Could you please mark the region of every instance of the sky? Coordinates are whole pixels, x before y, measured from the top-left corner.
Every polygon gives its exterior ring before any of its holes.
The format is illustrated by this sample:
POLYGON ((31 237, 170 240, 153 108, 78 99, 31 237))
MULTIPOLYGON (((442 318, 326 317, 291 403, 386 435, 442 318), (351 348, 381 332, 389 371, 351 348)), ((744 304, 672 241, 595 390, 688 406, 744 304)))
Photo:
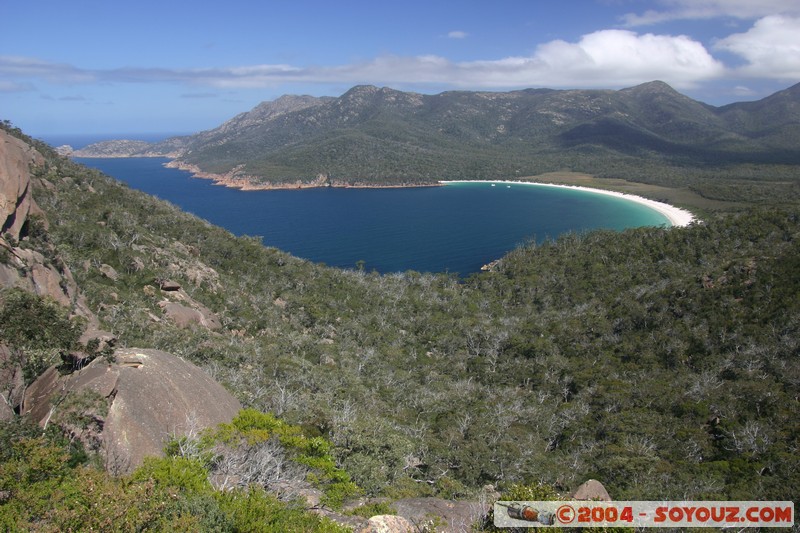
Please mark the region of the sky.
POLYGON ((189 133, 210 129, 260 103, 288 93, 338 97, 354 85, 369 84, 429 94, 450 90, 504 91, 525 88, 584 89, 619 89, 662 79, 686 95, 712 105, 760 99, 800 82, 800 0, 405 0, 396 3, 377 0, 274 1, 72 0, 0 0, 0 120, 8 120, 30 135, 189 133))

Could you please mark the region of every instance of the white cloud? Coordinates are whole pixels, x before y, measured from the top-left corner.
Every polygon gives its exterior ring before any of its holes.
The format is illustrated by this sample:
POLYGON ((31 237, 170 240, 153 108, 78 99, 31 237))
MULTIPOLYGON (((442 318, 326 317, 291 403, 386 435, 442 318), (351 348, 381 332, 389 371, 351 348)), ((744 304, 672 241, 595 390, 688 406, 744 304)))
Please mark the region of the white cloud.
POLYGON ((739 85, 733 88, 733 93, 738 97, 749 97, 759 94, 752 89, 748 87, 739 85))
POLYGON ((0 56, 0 75, 9 77, 28 78, 39 78, 49 80, 53 80, 62 83, 83 83, 94 81, 95 78, 90 71, 80 69, 70 65, 50 63, 33 58, 14 56, 0 56))
POLYGON ((455 39, 463 39, 467 37, 469 33, 462 31, 457 31, 450 31, 447 35, 448 38, 455 39))
POLYGON ((10 81, 0 80, 0 93, 28 92, 36 89, 31 83, 21 83, 10 81))
POLYGON ((702 81, 720 76, 724 70, 723 65, 712 57, 702 44, 686 36, 676 36, 647 34, 641 35, 625 30, 603 30, 583 36, 579 42, 552 41, 538 47, 534 59, 543 64, 537 69, 554 77, 563 78, 562 84, 590 83, 597 85, 617 86, 621 84, 634 84, 659 78, 678 87, 691 87, 702 81))
POLYGON ((437 56, 413 57, 382 57, 365 64, 342 67, 325 74, 342 76, 345 80, 375 83, 430 83, 469 87, 499 88, 541 86, 552 87, 623 87, 657 79, 663 80, 679 88, 692 87, 702 81, 721 76, 724 71, 723 65, 714 59, 701 44, 687 37, 649 34, 641 35, 625 30, 605 30, 585 35, 577 44, 559 40, 540 45, 533 55, 469 62, 452 62, 437 56))
POLYGON ((796 80, 800 78, 800 22, 800 17, 792 17, 775 15, 765 17, 757 21, 748 32, 733 34, 720 40, 714 45, 715 49, 724 50, 738 55, 747 61, 746 65, 737 69, 737 73, 746 76, 796 80))
POLYGON ((31 58, 0 58, 0 75, 12 73, 27 81, 33 79, 64 82, 172 83, 221 88, 252 88, 273 87, 286 83, 366 83, 408 86, 428 84, 446 86, 478 88, 547 87, 599 87, 620 88, 660 78, 678 88, 686 88, 722 75, 725 68, 709 54, 702 44, 686 36, 640 34, 625 30, 603 30, 586 35, 574 43, 558 40, 540 45, 532 55, 478 61, 456 62, 437 56, 381 56, 366 62, 328 67, 298 67, 290 65, 255 65, 208 69, 162 69, 132 68, 90 71, 67 65, 51 64, 31 58))
POLYGON ((641 26, 676 20, 687 20, 708 19, 722 17, 729 17, 746 20, 751 20, 774 14, 800 14, 800 4, 795 0, 661 0, 664 10, 649 10, 642 14, 630 13, 623 16, 624 23, 628 26, 641 26))

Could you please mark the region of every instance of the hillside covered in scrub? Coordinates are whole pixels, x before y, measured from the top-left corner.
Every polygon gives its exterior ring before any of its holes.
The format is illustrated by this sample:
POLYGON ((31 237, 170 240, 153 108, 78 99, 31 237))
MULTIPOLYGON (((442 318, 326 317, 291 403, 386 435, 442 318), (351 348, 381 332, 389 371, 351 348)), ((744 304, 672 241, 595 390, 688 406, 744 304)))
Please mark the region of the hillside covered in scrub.
MULTIPOLYGON (((790 500, 800 492, 800 275, 800 206, 763 183, 720 178, 712 185, 736 210, 706 211, 703 222, 684 228, 649 228, 565 236, 545 244, 519 248, 502 259, 494 270, 468 278, 410 272, 387 275, 322 267, 264 246, 255 238, 235 236, 62 156, 6 126, 41 153, 44 161, 34 168, 33 195, 48 225, 37 224, 14 247, 53 250, 50 262, 66 265, 100 326, 117 336, 119 346, 164 350, 195 364, 225 386, 245 407, 272 417, 264 424, 286 441, 283 431, 296 435, 294 456, 312 456, 308 442, 330 463, 308 460, 330 495, 332 506, 356 494, 397 499, 424 496, 474 500, 489 483, 502 490, 520 484, 567 493, 589 478, 600 479, 614 499, 790 500), (190 308, 207 319, 179 319, 171 303, 190 308), (165 281, 175 283, 186 296, 164 296, 165 281), (756 187, 765 194, 748 203, 747 187, 756 187)), ((42 432, 15 414, 0 431, 0 508, 32 513, 25 519, 63 526, 68 518, 81 526, 68 498, 58 499, 52 489, 66 480, 72 493, 99 486, 109 502, 95 517, 130 516, 116 503, 141 501, 129 523, 186 523, 199 529, 231 524, 246 505, 298 520, 319 520, 271 498, 271 493, 214 493, 206 483, 208 472, 191 462, 181 471, 174 463, 156 464, 124 480, 108 477, 60 436, 36 444, 42 432), (173 503, 154 505, 169 494, 173 503)), ((0 326, 1 342, 29 352, 26 382, 58 358, 60 345, 41 346, 0 326)), ((240 420, 234 429, 245 435, 255 427, 240 420)), ((9 265, 13 259, 0 248, 0 264, 9 265)), ((1 303, 18 301, 4 288, 1 303)), ((797 183, 787 179, 780 187, 796 191, 797 183)))

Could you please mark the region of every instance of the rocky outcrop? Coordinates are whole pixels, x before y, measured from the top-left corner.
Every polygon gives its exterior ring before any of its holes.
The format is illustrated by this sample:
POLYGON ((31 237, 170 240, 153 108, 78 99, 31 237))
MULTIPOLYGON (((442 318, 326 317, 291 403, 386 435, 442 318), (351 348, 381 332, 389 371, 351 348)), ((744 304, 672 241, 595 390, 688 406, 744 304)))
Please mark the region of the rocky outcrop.
POLYGON ((159 284, 162 292, 165 297, 158 305, 163 311, 165 316, 180 328, 189 328, 195 325, 201 326, 213 330, 221 329, 222 325, 218 316, 206 306, 192 298, 179 284, 171 281, 164 281, 159 284))
MULTIPOLYGON (((155 350, 129 349, 114 350, 116 339, 111 333, 100 331, 95 317, 90 311, 70 272, 46 236, 46 221, 31 219, 37 208, 32 196, 31 167, 44 164, 44 159, 36 150, 4 131, 0 133, 0 287, 18 287, 44 297, 49 297, 89 320, 89 327, 80 342, 83 347, 62 355, 63 364, 51 367, 25 389, 18 353, 12 347, 0 346, 0 418, 10 417, 19 412, 45 427, 55 423, 72 439, 80 440, 86 448, 101 453, 111 471, 125 472, 139 465, 145 456, 161 454, 166 439, 232 419, 240 409, 239 402, 199 368, 170 354, 155 350)), ((218 318, 179 287, 164 300, 177 307, 176 315, 192 315, 187 324, 193 321, 210 328, 220 327, 218 318)), ((112 282, 121 276, 111 265, 101 264, 100 273, 112 282)), ((38 177, 37 186, 46 186, 50 183, 38 177)))
POLYGON ((59 261, 55 261, 34 250, 8 246, 6 242, 0 240, 0 247, 5 247, 9 252, 9 261, 5 264, 0 263, 0 288, 13 287, 18 287, 43 297, 48 297, 68 308, 75 314, 87 318, 90 322, 94 322, 94 315, 89 309, 85 298, 79 290, 68 267, 59 261))
POLYGON ((19 359, 15 355, 14 351, 4 344, 0 344, 0 421, 12 418, 21 405, 25 387, 23 372, 19 359))
POLYGON ((179 303, 173 302, 163 301, 158 304, 162 309, 166 317, 176 324, 179 328, 188 328, 195 324, 212 330, 221 328, 221 323, 214 313, 206 308, 202 310, 189 307, 179 303))
MULTIPOLYGON (((16 287, 53 300, 88 320, 94 326, 96 321, 70 272, 47 239, 31 240, 31 233, 46 232, 48 225, 32 196, 33 182, 50 183, 40 178, 33 180, 30 169, 44 165, 44 157, 36 150, 20 139, 0 129, 0 289, 16 287), (35 223, 32 215, 39 215, 35 223)), ((25 363, 25 355, 13 347, 0 345, 0 419, 9 419, 19 412, 23 399, 25 381, 22 369, 25 363)))
POLYGON ((492 271, 496 270, 499 265, 501 261, 501 259, 496 259, 482 266, 480 270, 483 271, 492 271))
POLYGON ((25 236, 27 219, 32 209, 36 210, 31 191, 31 183, 30 168, 32 164, 38 166, 44 164, 44 158, 39 152, 22 141, 0 130, 0 234, 5 234, 16 241, 25 236))
POLYGON ((54 365, 27 388, 21 411, 43 426, 55 423, 89 447, 98 449, 106 461, 107 468, 116 473, 127 472, 140 465, 146 456, 162 455, 165 442, 172 436, 178 436, 229 421, 237 414, 241 407, 237 400, 200 368, 171 354, 156 350, 131 348, 116 350, 111 362, 100 356, 78 371, 62 375, 54 365), (75 420, 84 420, 84 426, 75 426, 75 420))
POLYGON ((182 288, 179 283, 172 280, 160 280, 159 283, 159 288, 163 291, 169 292, 172 291, 178 291, 182 288))
POLYGON ((119 278, 119 274, 114 268, 109 265, 105 264, 101 264, 99 268, 100 273, 105 277, 113 281, 117 281, 119 278))
POLYGON ((610 496, 601 482, 593 479, 589 479, 577 488, 572 494, 572 498, 577 500, 612 501, 610 496))
MULTIPOLYGON (((20 241, 27 240, 32 222, 31 215, 41 213, 32 196, 31 167, 44 165, 44 156, 23 141, 0 130, 0 225, 0 288, 19 287, 44 297, 49 297, 81 316, 93 321, 93 317, 68 268, 64 265, 51 245, 43 244, 37 249, 19 247, 20 241)), ((47 222, 41 219, 45 228, 47 222)))

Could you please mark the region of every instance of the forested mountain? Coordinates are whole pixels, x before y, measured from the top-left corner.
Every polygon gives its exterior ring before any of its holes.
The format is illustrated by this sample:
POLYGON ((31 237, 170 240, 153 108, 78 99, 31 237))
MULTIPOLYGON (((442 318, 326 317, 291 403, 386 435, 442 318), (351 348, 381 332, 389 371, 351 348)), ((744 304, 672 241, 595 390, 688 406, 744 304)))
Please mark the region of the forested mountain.
MULTIPOLYGON (((272 413, 301 429, 308 438, 325 437, 338 464, 366 494, 394 499, 412 496, 474 497, 486 483, 505 489, 515 482, 567 492, 588 478, 600 479, 615 499, 791 500, 800 494, 800 206, 784 197, 781 206, 765 197, 686 228, 652 228, 574 235, 509 253, 494 270, 468 279, 410 272, 392 275, 333 269, 299 260, 250 238, 239 238, 37 145, 47 161, 37 172, 33 193, 49 222, 18 244, 34 248, 46 241, 70 269, 103 327, 118 335, 120 344, 165 350, 198 364, 226 386, 244 406, 272 413), (170 278, 219 319, 219 328, 180 324, 166 316, 158 283, 170 278)), ((746 147, 762 153, 786 151, 796 125, 780 117, 796 113, 796 87, 762 102, 716 109, 694 103, 657 82, 620 92, 526 91, 504 95, 453 93, 431 97, 361 87, 336 100, 284 100, 282 111, 263 106, 264 122, 240 115, 229 128, 253 128, 253 139, 269 133, 279 146, 291 146, 291 132, 275 133, 273 123, 307 123, 308 132, 358 123, 345 137, 367 140, 370 125, 401 122, 410 108, 447 131, 449 116, 469 114, 474 101, 487 101, 472 112, 475 120, 438 137, 447 146, 454 137, 500 143, 512 132, 533 130, 532 120, 508 118, 502 132, 481 117, 523 108, 528 117, 560 111, 540 127, 563 133, 549 136, 585 149, 591 130, 612 132, 592 146, 606 151, 632 130, 653 132, 631 150, 656 150, 664 139, 688 148, 700 138, 712 139, 726 155, 746 147), (582 124, 563 131, 557 121, 573 122, 583 115, 582 124), (664 113, 660 120, 643 119, 645 109, 664 113), (734 122, 747 123, 747 136, 728 127, 734 122), (782 106, 771 123, 763 114, 782 106)), ((158 511, 165 521, 194 509, 207 529, 234 507, 231 501, 186 489, 158 511)), ((16 476, 23 457, 0 446, 0 509, 26 510, 16 476)), ((71 505, 47 475, 35 487, 63 514, 71 505)), ((58 479, 99 484, 97 476, 62 464, 58 479)), ((746 198, 751 184, 723 177, 721 190, 746 198)), ((133 480, 114 501, 149 502, 135 495, 144 486, 133 480)), ((18 439, 18 425, 3 422, 0 439, 18 439)), ((400 127, 385 143, 408 143, 411 133, 400 127)), ((427 126, 419 134, 437 138, 427 126)))
MULTIPOLYGON (((800 139, 800 84, 757 102, 737 103, 717 108, 692 100, 662 82, 655 81, 620 91, 531 89, 511 92, 477 92, 457 91, 428 95, 360 85, 337 97, 284 96, 272 102, 266 102, 212 130, 173 139, 125 154, 166 154, 205 172, 242 177, 256 183, 308 182, 323 174, 334 184, 398 184, 431 183, 441 179, 505 179, 568 169, 600 176, 698 185, 725 173, 728 178, 752 179, 754 164, 775 178, 797 173, 784 167, 800 163, 796 147, 800 139)), ((88 147, 82 155, 98 154, 98 147, 88 147)))

